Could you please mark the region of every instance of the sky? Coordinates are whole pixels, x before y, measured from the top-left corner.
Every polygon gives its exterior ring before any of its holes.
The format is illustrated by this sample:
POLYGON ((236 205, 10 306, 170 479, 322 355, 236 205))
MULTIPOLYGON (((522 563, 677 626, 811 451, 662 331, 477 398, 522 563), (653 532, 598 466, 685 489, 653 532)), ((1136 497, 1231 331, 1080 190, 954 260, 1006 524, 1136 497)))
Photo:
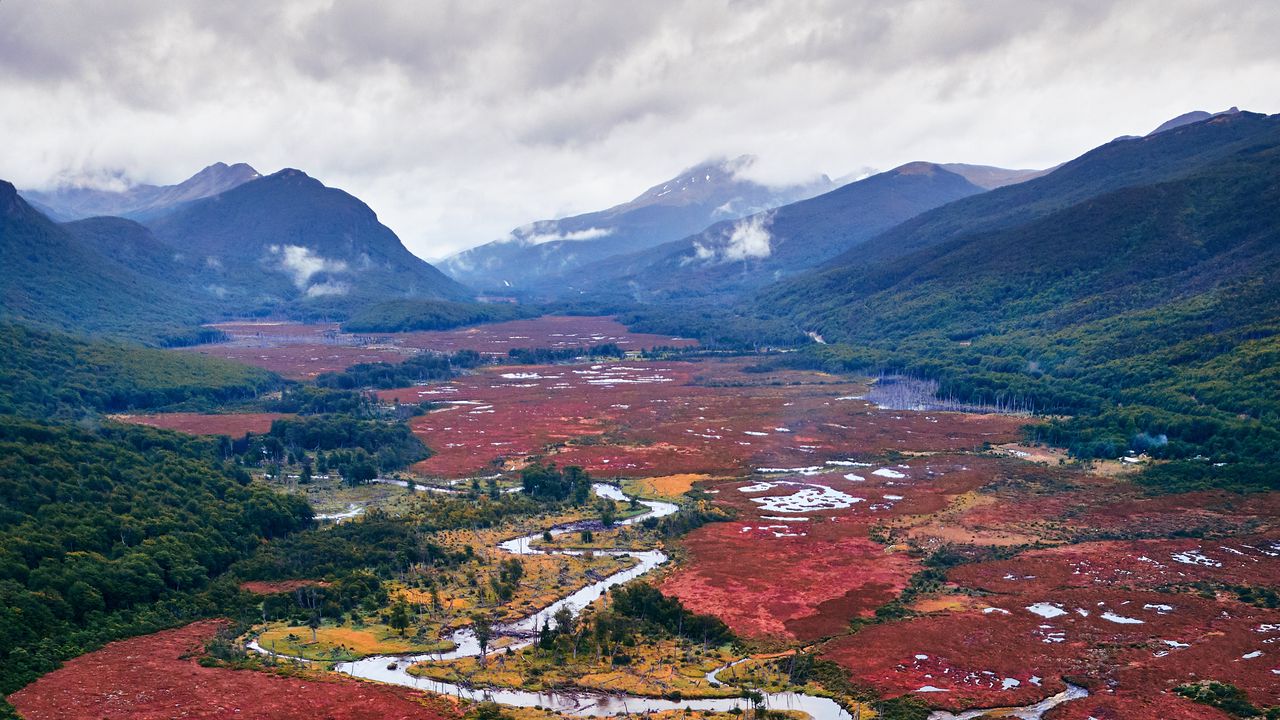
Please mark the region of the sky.
POLYGON ((1171 117, 1193 109, 1280 112, 1280 3, 1182 0, 920 1, 856 0, 526 1, 402 2, 135 0, 0 0, 0 132, 6 140, 0 177, 30 190, 68 184, 175 183, 216 161, 249 163, 263 173, 295 167, 366 201, 415 254, 430 260, 500 237, 526 222, 606 208, 709 158, 755 154, 750 177, 771 184, 856 175, 919 160, 1034 168, 1055 165, 1122 134, 1144 134, 1171 117))

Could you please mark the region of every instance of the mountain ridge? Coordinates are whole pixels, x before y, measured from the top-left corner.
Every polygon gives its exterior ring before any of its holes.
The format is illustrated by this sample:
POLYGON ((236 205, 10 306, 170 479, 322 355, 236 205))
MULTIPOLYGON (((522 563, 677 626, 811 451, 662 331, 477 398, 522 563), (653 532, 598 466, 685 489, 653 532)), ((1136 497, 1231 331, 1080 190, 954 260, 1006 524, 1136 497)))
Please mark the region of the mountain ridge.
POLYGON ((697 296, 755 288, 818 265, 883 230, 931 208, 983 192, 982 188, 935 163, 912 162, 843 186, 823 194, 737 220, 719 222, 694 235, 634 254, 588 266, 583 274, 592 280, 579 288, 599 290, 609 288, 648 302, 666 297, 697 296))
POLYGON ((1012 185, 1008 185, 925 212, 890 229, 857 248, 831 260, 830 267, 875 262, 953 238, 979 227, 988 230, 1019 224, 1098 195, 1132 185, 1149 184, 1173 178, 1224 157, 1249 144, 1258 134, 1273 132, 1277 119, 1256 113, 1243 112, 1217 116, 1143 138, 1112 141, 1091 150, 1040 177, 1012 185))
POLYGON ((208 292, 222 299, 233 299, 247 307, 268 306, 328 298, 332 301, 347 298, 355 302, 411 297, 457 300, 471 299, 470 292, 407 250, 394 232, 382 224, 369 206, 351 194, 326 185, 300 170, 289 168, 237 186, 217 195, 195 201, 146 223, 156 237, 203 265, 201 283, 208 292))
POLYGON ((517 228, 505 238, 457 253, 443 261, 440 266, 455 279, 479 288, 543 288, 564 283, 564 278, 585 265, 649 248, 694 233, 721 219, 734 219, 829 189, 832 183, 825 175, 810 183, 773 188, 739 177, 755 160, 746 155, 731 159, 712 160, 686 169, 671 179, 651 186, 633 199, 603 210, 554 220, 537 221, 517 228))
POLYGON ((200 305, 174 286, 147 277, 127 265, 97 250, 94 244, 58 225, 23 200, 12 184, 0 180, 0 255, 6 259, 6 271, 0 274, 0 316, 39 327, 52 328, 73 333, 118 336, 139 336, 159 342, 182 335, 201 318, 200 305))
POLYGON ((1162 457, 1212 457, 1222 462, 1273 462, 1280 436, 1264 419, 1277 411, 1274 360, 1280 352, 1280 189, 1280 117, 1240 113, 1187 124, 1138 141, 1113 142, 1092 150, 1040 180, 1039 192, 1000 190, 953 203, 891 230, 820 269, 763 290, 746 305, 769 309, 778 324, 818 334, 833 346, 808 350, 826 367, 893 367, 942 381, 941 392, 971 401, 1016 397, 1030 400, 1038 410, 1065 418, 1051 422, 1043 437, 1081 457, 1115 457, 1118 453, 1148 449, 1145 438, 1167 438, 1162 457))
POLYGON ((21 192, 25 199, 40 207, 55 220, 68 221, 100 216, 117 216, 138 219, 153 217, 189 202, 218 194, 262 176, 254 168, 244 163, 229 164, 217 162, 206 167, 180 183, 163 186, 136 184, 119 191, 105 190, 90 187, 64 186, 46 191, 29 190, 21 192))

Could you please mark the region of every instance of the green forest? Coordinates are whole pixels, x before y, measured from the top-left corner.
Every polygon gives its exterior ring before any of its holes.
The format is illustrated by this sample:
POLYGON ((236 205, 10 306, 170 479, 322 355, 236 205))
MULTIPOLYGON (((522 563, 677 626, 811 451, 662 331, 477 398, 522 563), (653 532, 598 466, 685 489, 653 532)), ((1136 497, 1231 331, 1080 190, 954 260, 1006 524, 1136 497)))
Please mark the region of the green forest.
POLYGON ((184 622, 234 605, 235 590, 215 582, 232 564, 255 553, 263 540, 287 535, 310 525, 312 511, 305 501, 253 483, 245 472, 220 460, 216 442, 145 428, 108 425, 90 431, 3 416, 0 420, 0 635, 0 692, 14 691, 65 660, 110 640, 184 622))
POLYGON ((236 401, 249 400, 281 386, 282 381, 272 373, 241 364, 190 353, 169 352, 111 341, 87 341, 50 331, 37 330, 12 323, 0 322, 0 353, 5 359, 0 365, 0 414, 17 414, 30 417, 76 419, 88 412, 106 413, 158 408, 208 409, 236 401))

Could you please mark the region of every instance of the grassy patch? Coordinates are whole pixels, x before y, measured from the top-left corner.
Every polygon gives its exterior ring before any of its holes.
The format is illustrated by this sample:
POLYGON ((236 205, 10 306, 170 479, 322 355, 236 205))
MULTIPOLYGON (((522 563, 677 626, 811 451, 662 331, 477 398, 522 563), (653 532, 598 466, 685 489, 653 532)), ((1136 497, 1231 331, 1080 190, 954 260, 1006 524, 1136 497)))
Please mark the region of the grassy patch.
POLYGON ((428 633, 426 639, 415 638, 412 634, 401 637, 397 631, 383 624, 372 624, 360 627, 325 625, 316 629, 314 641, 310 627, 281 624, 275 624, 262 631, 258 643, 263 647, 281 654, 321 661, 348 661, 371 655, 436 652, 453 648, 453 643, 436 639, 436 634, 428 633))

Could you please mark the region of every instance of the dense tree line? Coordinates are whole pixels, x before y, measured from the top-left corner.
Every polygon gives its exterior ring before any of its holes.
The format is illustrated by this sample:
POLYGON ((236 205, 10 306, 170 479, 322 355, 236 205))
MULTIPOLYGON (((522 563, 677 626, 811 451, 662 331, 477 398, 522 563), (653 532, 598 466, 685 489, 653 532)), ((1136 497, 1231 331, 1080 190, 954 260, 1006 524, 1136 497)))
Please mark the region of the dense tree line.
POLYGON ((375 414, 375 399, 370 395, 358 391, 323 388, 301 384, 290 384, 283 388, 279 399, 264 404, 264 409, 273 412, 292 413, 304 415, 327 414, 343 414, 358 417, 365 417, 375 414))
POLYGON ((331 451, 342 449, 360 449, 374 457, 380 469, 389 470, 400 468, 430 457, 430 452, 404 423, 360 419, 342 415, 318 415, 275 420, 266 437, 277 439, 286 451, 299 452, 331 451))
POLYGON ((94 431, 0 416, 0 610, 0 691, 11 692, 55 666, 57 661, 87 650, 103 640, 195 616, 215 605, 203 592, 236 561, 249 557, 265 539, 280 538, 310 524, 312 511, 303 499, 280 494, 252 483, 245 473, 221 462, 214 442, 146 428, 109 426, 94 431))
POLYGON ((382 473, 398 470, 430 457, 430 451, 405 424, 393 420, 371 419, 338 414, 324 414, 274 420, 268 433, 262 435, 248 434, 238 439, 219 437, 216 441, 221 454, 246 466, 269 468, 268 478, 289 468, 297 470, 296 478, 301 485, 310 483, 315 474, 338 473, 352 487, 373 480, 382 473))
POLYGON ((416 383, 454 378, 463 370, 476 367, 482 363, 482 357, 474 351, 464 350, 451 354, 424 352, 410 357, 398 364, 385 362, 365 363, 354 365, 341 372, 323 373, 314 380, 319 387, 349 390, 363 388, 387 389, 410 386, 416 383))
POLYGON ((239 562, 235 567, 236 574, 244 579, 269 580, 297 578, 310 579, 337 578, 359 571, 368 571, 380 576, 387 576, 404 571, 411 565, 445 566, 459 562, 464 557, 459 553, 451 552, 427 540, 423 529, 413 516, 391 516, 375 508, 357 520, 322 529, 295 534, 268 544, 258 553, 239 562))
POLYGON ((605 358, 621 358, 624 354, 620 347, 614 343, 606 343, 588 347, 578 348, 513 348, 508 351, 508 360, 513 363, 529 365, 558 363, 571 361, 580 358, 598 359, 605 358))
POLYGON ((88 341, 8 323, 0 323, 0 402, 0 413, 43 418, 78 418, 87 413, 104 413, 163 408, 204 409, 253 398, 282 384, 274 374, 249 366, 190 353, 176 353, 106 341, 88 341))
POLYGON ((558 502, 569 501, 576 505, 583 505, 589 499, 591 482, 590 478, 582 468, 575 466, 559 468, 552 464, 541 465, 534 463, 521 471, 522 492, 529 497, 539 500, 549 500, 558 502))
POLYGON ((610 591, 612 613, 661 629, 666 633, 709 644, 717 645, 733 639, 731 631, 724 623, 714 616, 694 613, 683 607, 678 599, 665 596, 654 586, 643 583, 634 583, 616 587, 610 591))

